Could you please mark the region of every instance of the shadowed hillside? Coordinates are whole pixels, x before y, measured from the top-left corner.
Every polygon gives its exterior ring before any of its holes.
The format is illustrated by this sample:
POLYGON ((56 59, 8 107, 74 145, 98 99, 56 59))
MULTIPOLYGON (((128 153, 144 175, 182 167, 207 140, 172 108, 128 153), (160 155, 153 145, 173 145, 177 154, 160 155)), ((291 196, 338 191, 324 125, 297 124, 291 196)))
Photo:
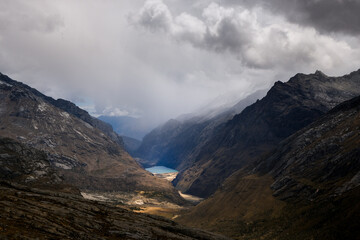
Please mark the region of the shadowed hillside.
POLYGON ((281 142, 274 151, 248 167, 235 173, 227 179, 214 195, 197 206, 189 214, 179 218, 179 222, 226 234, 237 239, 358 239, 360 235, 359 227, 360 209, 359 199, 360 191, 360 96, 338 106, 317 121, 281 142))
POLYGON ((254 161, 259 157, 276 147, 279 142, 317 119, 341 102, 348 100, 360 94, 360 70, 341 77, 329 77, 318 71, 314 74, 307 75, 303 74, 298 74, 285 83, 277 82, 270 90, 264 98, 249 107, 222 126, 201 150, 194 160, 194 164, 180 173, 174 181, 177 188, 190 194, 205 197, 210 196, 221 184, 231 174, 254 161))

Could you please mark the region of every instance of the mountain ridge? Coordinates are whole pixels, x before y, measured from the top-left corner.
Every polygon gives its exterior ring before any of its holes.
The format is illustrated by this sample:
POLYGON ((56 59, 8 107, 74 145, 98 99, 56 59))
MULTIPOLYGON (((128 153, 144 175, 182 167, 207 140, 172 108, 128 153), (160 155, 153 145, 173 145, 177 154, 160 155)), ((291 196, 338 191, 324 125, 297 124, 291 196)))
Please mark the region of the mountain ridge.
POLYGON ((22 88, 26 89, 30 91, 35 95, 41 98, 54 106, 59 108, 81 119, 89 124, 94 127, 97 128, 105 133, 113 140, 121 145, 123 144, 121 137, 114 132, 111 125, 100 120, 94 117, 93 117, 84 110, 80 108, 73 103, 67 100, 61 99, 61 98, 56 100, 51 97, 46 96, 36 89, 29 86, 21 82, 16 81, 3 74, 0 71, 0 79, 5 83, 18 86, 22 88))
POLYGON ((360 96, 340 104, 311 124, 293 134, 279 143, 274 150, 246 167, 237 171, 227 178, 220 188, 212 196, 178 219, 180 223, 203 228, 239 239, 356 239, 360 236, 358 224, 360 206, 358 200, 360 192, 360 96))
POLYGON ((285 83, 277 81, 264 98, 244 109, 241 113, 236 115, 221 128, 195 158, 193 166, 184 171, 180 172, 174 182, 177 188, 190 194, 205 197, 210 196, 223 181, 234 172, 250 163, 258 157, 274 148, 279 142, 312 122, 340 103, 360 94, 360 70, 341 77, 329 77, 318 72, 314 74, 297 74, 285 83))

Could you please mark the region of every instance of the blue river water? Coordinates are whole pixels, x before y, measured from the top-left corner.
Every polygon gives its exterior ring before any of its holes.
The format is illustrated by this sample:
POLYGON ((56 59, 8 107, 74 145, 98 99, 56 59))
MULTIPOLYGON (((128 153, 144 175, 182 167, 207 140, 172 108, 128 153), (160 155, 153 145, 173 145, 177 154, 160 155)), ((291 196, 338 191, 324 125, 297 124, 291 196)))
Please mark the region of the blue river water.
POLYGON ((155 166, 150 168, 146 168, 144 169, 154 174, 158 174, 169 173, 178 172, 177 170, 165 167, 166 166, 155 166))

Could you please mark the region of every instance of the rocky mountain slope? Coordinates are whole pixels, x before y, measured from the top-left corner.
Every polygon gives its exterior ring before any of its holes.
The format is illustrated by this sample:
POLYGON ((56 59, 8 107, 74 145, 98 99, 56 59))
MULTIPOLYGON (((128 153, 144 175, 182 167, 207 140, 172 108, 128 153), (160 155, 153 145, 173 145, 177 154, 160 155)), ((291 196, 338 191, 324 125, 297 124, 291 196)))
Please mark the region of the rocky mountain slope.
POLYGON ((0 239, 124 239, 227 239, 224 237, 196 229, 187 228, 163 218, 141 214, 137 214, 115 205, 86 200, 81 197, 79 190, 71 186, 64 184, 62 180, 52 168, 45 152, 29 147, 7 138, 0 138, 0 239))
POLYGON ((22 185, 0 182, 0 206, 2 210, 0 213, 0 239, 7 239, 104 239, 139 239, 137 240, 150 239, 189 240, 193 239, 214 240, 227 238, 197 229, 182 226, 172 221, 159 217, 142 214, 137 214, 122 208, 86 200, 79 196, 34 188, 30 188, 22 185))
POLYGON ((118 191, 151 190, 170 194, 173 198, 177 198, 178 194, 168 182, 156 178, 138 165, 123 148, 121 139, 112 130, 111 126, 104 123, 97 119, 93 118, 84 111, 78 108, 73 104, 64 100, 54 100, 23 84, 12 80, 4 75, 0 75, 0 136, 16 139, 26 145, 45 152, 58 173, 64 176, 65 181, 81 188, 104 191, 118 191))
POLYGON ((11 139, 5 138, 0 138, 0 179, 5 180, 21 183, 32 184, 41 184, 47 185, 59 183, 62 181, 61 179, 51 167, 46 155, 44 152, 25 146, 11 139))
POLYGON ((329 77, 318 71, 314 74, 307 75, 303 74, 298 74, 285 83, 277 82, 270 90, 265 97, 247 108, 225 124, 220 127, 198 154, 194 157, 192 165, 181 172, 174 181, 178 189, 196 196, 207 197, 216 191, 223 181, 233 173, 255 160, 275 147, 282 140, 316 120, 335 106, 360 94, 360 70, 341 77, 329 77))
POLYGON ((359 239, 360 235, 359 225, 360 213, 360 204, 358 200, 360 196, 360 96, 339 105, 318 120, 287 138, 279 144, 275 150, 258 160, 254 163, 230 176, 213 196, 201 203, 187 215, 180 217, 179 222, 223 233, 238 239, 359 239))
POLYGON ((199 113, 188 114, 177 119, 173 119, 161 126, 155 129, 144 137, 142 144, 134 154, 135 156, 145 160, 145 166, 162 165, 180 170, 185 169, 193 164, 194 157, 198 154, 201 148, 206 145, 208 140, 215 134, 220 125, 231 119, 234 115, 239 113, 246 107, 265 95, 265 91, 261 90, 250 95, 233 106, 229 108, 213 109, 199 113))

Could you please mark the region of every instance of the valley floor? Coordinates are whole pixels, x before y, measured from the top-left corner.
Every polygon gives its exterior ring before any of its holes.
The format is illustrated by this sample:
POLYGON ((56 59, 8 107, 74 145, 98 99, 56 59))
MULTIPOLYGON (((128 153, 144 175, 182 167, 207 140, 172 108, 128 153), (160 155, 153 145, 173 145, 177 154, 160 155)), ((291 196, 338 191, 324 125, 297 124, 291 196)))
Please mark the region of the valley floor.
MULTIPOLYGON (((125 208, 134 212, 139 213, 144 213, 164 217, 172 220, 177 218, 183 214, 189 212, 191 208, 201 202, 204 199, 188 194, 184 194, 179 191, 179 195, 184 199, 184 204, 177 204, 169 201, 163 196, 158 193, 153 192, 149 191, 127 192, 104 192, 84 191, 80 193, 85 199, 90 200, 110 203, 120 207, 125 208)), ((166 173, 162 174, 153 174, 157 177, 171 181, 176 177, 177 173, 166 173)))

